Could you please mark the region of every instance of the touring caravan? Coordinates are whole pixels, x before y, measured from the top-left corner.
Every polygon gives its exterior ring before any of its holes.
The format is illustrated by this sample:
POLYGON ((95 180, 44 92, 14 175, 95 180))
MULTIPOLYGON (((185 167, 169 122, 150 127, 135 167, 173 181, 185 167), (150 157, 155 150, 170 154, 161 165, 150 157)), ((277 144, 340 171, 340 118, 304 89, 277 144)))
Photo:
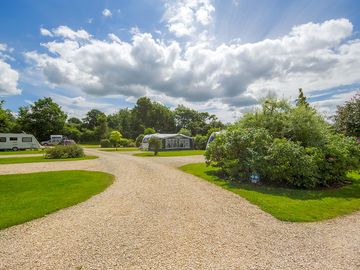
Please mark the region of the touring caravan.
POLYGON ((0 150, 13 150, 13 151, 29 149, 37 149, 41 148, 41 145, 33 135, 24 133, 0 133, 0 150))

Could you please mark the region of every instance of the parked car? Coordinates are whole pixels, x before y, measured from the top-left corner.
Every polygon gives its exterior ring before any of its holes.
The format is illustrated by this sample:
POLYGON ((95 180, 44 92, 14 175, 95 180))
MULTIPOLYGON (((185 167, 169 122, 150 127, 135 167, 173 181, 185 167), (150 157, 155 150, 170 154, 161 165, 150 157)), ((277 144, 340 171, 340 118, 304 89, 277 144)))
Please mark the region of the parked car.
POLYGON ((77 143, 74 141, 74 140, 64 139, 57 144, 58 145, 73 145, 77 143))

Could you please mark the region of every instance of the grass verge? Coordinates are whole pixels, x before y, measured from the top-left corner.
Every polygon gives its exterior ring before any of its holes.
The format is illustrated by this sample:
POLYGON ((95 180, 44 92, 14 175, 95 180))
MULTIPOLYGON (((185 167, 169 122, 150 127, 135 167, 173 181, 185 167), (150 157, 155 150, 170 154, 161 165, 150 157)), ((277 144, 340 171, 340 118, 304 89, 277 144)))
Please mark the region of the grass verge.
POLYGON ((47 172, 24 174, 0 175, 0 229, 5 228, 37 218, 58 210, 84 201, 106 189, 114 181, 114 176, 103 172, 81 171, 58 171, 54 172, 47 172))
POLYGON ((68 161, 86 160, 98 158, 97 156, 88 156, 77 158, 54 159, 50 159, 46 158, 43 156, 34 156, 32 157, 14 157, 4 158, 0 158, 0 165, 3 164, 9 164, 26 163, 45 162, 68 161))
MULTIPOLYGON (((178 151, 164 151, 158 152, 158 156, 161 157, 165 157, 182 156, 187 156, 198 155, 202 155, 206 152, 203 150, 182 150, 178 151)), ((134 156, 147 157, 155 157, 153 152, 147 152, 149 151, 141 153, 134 154, 134 156)))
POLYGON ((353 180, 352 184, 335 189, 319 190, 302 190, 283 188, 264 186, 247 183, 232 182, 222 179, 217 176, 217 169, 212 167, 208 167, 203 163, 190 164, 180 167, 182 171, 192 174, 241 196, 250 202, 258 206, 264 211, 269 213, 276 218, 283 221, 302 222, 313 222, 328 219, 347 214, 360 210, 360 176, 359 172, 351 172, 347 175, 353 180))
POLYGON ((44 152, 44 150, 25 150, 21 151, 0 151, 0 155, 19 155, 36 154, 43 154, 44 152))
POLYGON ((98 144, 78 144, 82 147, 87 148, 100 148, 100 145, 98 144))
POLYGON ((104 148, 100 149, 100 151, 111 152, 124 152, 135 151, 139 151, 139 148, 133 147, 130 147, 126 148, 104 148))

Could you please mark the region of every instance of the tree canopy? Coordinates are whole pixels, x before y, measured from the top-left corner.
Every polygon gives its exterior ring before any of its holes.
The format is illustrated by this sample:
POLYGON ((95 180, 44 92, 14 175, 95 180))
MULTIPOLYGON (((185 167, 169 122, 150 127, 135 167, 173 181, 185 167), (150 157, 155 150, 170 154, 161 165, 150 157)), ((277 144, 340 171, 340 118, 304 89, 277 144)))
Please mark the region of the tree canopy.
POLYGON ((337 111, 335 117, 335 126, 336 130, 343 133, 348 136, 360 137, 360 90, 352 99, 348 101, 343 105, 337 107, 337 111))

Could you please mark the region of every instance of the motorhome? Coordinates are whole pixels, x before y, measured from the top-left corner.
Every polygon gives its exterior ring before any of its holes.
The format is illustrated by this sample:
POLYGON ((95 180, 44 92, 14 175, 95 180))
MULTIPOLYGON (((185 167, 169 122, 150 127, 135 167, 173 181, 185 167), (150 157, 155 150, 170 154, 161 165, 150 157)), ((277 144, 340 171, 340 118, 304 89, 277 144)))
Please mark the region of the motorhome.
POLYGON ((50 135, 50 140, 44 141, 41 142, 41 145, 46 146, 51 146, 56 145, 62 141, 64 139, 65 139, 63 135, 50 135))
POLYGON ((37 140, 32 134, 20 133, 0 133, 0 150, 13 150, 13 151, 29 149, 37 149, 42 148, 40 144, 37 140))

